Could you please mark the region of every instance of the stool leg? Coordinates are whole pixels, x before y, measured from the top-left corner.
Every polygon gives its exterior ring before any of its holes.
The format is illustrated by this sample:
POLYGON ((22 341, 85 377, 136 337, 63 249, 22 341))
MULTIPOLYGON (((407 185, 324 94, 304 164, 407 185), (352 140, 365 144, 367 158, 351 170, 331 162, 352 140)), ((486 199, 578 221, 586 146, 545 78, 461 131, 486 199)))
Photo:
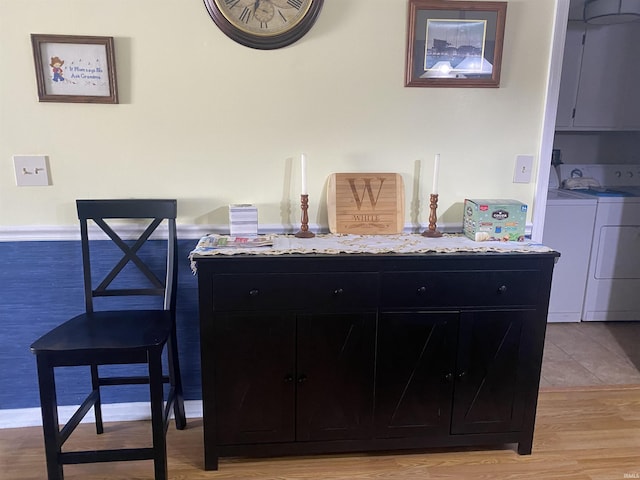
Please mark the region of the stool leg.
POLYGON ((96 430, 97 434, 103 434, 103 423, 101 407, 100 386, 99 384, 98 367, 97 365, 91 365, 91 372, 92 386, 93 390, 97 390, 98 394, 94 406, 94 411, 96 430))
POLYGON ((44 439, 46 463, 48 480, 63 480, 63 468, 59 460, 60 448, 58 445, 59 431, 59 423, 57 409, 57 401, 54 371, 53 367, 43 355, 37 355, 37 366, 44 439))
POLYGON ((162 350, 157 350, 149 352, 149 368, 150 390, 150 397, 152 421, 152 430, 154 457, 155 480, 164 480, 168 479, 167 459, 166 438, 164 420, 164 408, 163 377, 161 354, 162 350))
POLYGON ((181 375, 180 371, 175 327, 175 323, 167 346, 168 356, 168 365, 171 384, 174 388, 174 414, 177 430, 183 430, 186 426, 186 419, 182 386, 181 375))

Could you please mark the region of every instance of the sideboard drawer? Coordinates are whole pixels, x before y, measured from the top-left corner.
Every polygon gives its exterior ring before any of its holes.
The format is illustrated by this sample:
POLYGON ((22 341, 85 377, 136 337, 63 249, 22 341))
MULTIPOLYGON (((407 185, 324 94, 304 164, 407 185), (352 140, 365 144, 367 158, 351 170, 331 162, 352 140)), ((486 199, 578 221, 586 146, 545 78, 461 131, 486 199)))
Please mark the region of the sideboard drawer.
POLYGON ((275 274, 223 274, 213 276, 213 302, 214 310, 223 311, 252 311, 266 309, 286 310, 291 309, 302 309, 329 310, 363 308, 375 308, 378 304, 378 273, 297 273, 275 274))
POLYGON ((537 275, 536 271, 460 271, 387 272, 382 276, 382 298, 381 305, 385 308, 418 308, 441 307, 499 306, 532 305, 536 303, 538 292, 531 287, 531 275, 537 275))

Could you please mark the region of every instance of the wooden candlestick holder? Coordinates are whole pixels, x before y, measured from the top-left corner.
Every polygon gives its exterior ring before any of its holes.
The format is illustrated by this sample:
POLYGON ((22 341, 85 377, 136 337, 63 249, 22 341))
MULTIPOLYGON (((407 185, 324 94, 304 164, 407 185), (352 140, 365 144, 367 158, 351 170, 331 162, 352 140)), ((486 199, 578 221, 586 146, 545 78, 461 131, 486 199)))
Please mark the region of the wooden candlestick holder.
POLYGON ((308 226, 308 194, 301 194, 301 209, 302 213, 301 218, 301 226, 299 232, 295 233, 295 237, 300 238, 311 238, 316 237, 314 233, 309 231, 308 226))
POLYGON ((442 233, 437 230, 436 226, 437 218, 437 214, 438 194, 430 194, 430 203, 429 224, 428 229, 423 232, 422 236, 433 238, 437 238, 442 237, 442 233))

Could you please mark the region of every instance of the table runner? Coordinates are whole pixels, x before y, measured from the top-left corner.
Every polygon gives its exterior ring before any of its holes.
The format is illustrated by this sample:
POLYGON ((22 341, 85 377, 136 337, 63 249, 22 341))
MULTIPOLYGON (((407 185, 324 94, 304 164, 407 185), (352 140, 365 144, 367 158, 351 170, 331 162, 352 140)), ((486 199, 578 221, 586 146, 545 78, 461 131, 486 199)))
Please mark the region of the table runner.
POLYGON ((441 253, 468 252, 549 252, 554 250, 541 244, 533 242, 494 241, 476 242, 463 235, 446 234, 439 238, 430 238, 417 234, 378 235, 324 234, 308 239, 297 238, 293 235, 274 235, 257 237, 268 241, 273 245, 256 247, 220 247, 216 245, 224 235, 210 234, 201 238, 193 251, 189 255, 192 271, 197 273, 195 258, 216 255, 271 255, 300 254, 347 254, 368 253, 372 254, 391 253, 399 253, 403 254, 436 252, 441 253))

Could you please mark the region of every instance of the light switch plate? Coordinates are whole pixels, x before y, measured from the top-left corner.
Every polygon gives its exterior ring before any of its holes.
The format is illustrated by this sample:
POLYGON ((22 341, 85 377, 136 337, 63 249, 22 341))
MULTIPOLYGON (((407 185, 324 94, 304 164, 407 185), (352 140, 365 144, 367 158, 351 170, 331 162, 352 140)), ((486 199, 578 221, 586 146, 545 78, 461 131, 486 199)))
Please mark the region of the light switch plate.
POLYGON ((46 186, 50 185, 48 161, 47 156, 43 155, 13 155, 16 181, 16 186, 46 186))
POLYGON ((533 159, 533 155, 516 155, 516 161, 513 180, 514 183, 530 183, 532 177, 533 159))

